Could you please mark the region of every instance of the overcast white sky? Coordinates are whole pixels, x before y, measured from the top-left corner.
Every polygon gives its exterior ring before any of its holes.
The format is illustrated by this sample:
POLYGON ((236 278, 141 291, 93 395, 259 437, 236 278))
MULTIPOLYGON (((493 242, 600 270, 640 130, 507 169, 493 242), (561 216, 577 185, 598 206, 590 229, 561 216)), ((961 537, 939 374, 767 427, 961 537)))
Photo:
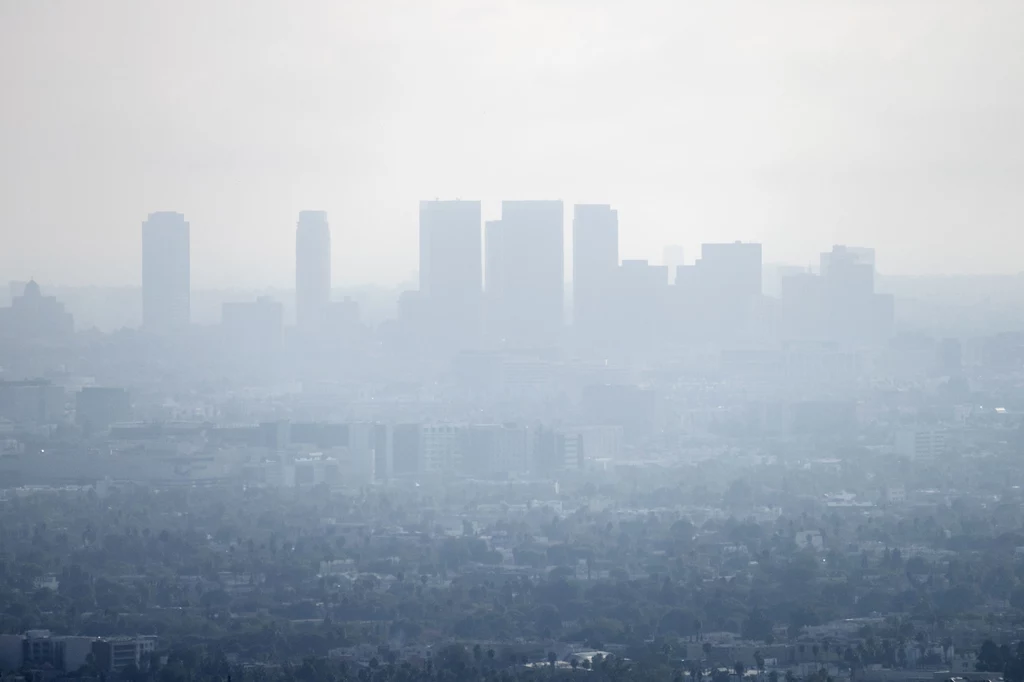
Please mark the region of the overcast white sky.
POLYGON ((567 202, 610 202, 619 209, 623 256, 659 259, 664 244, 683 243, 690 261, 701 241, 763 240, 767 260, 806 264, 834 243, 876 246, 884 273, 1018 272, 1024 252, 1024 1, 1009 0, 0 0, 0 279, 34 277, 53 283, 137 284, 140 223, 151 210, 183 211, 192 224, 194 286, 288 286, 293 280, 294 224, 300 209, 326 209, 333 227, 336 281, 394 283, 415 269, 417 200, 434 197, 483 199, 485 219, 497 215, 501 198, 560 198, 567 202))

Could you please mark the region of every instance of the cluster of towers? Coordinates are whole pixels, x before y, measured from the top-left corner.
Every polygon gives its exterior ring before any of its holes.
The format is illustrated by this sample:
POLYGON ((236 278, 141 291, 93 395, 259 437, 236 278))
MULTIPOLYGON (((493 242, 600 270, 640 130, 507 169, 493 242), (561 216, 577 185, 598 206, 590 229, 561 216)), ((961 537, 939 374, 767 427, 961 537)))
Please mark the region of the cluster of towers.
MULTIPOLYGON (((417 347, 456 350, 480 348, 533 349, 555 348, 570 340, 576 345, 605 349, 643 350, 651 344, 684 342, 726 344, 793 338, 866 342, 885 338, 892 326, 892 299, 875 293, 874 250, 838 247, 822 255, 820 271, 815 274, 797 269, 782 281, 781 296, 768 303, 762 293, 763 268, 761 244, 736 242, 702 245, 700 258, 685 266, 678 248, 666 251, 666 264, 620 259, 618 212, 607 204, 579 204, 572 207, 572 256, 571 299, 566 287, 563 201, 502 201, 500 219, 483 222, 480 201, 420 201, 419 212, 419 288, 400 297, 399 320, 406 338, 415 338, 417 347)), ((152 331, 170 331, 188 325, 190 292, 189 225, 180 213, 152 213, 143 225, 143 323, 152 331)), ((352 301, 331 301, 331 233, 325 211, 301 211, 296 232, 296 326, 307 337, 339 338, 359 317, 352 301)), ((238 314, 281 314, 279 303, 240 309, 238 314)))
MULTIPOLYGON (((190 225, 182 214, 174 212, 157 212, 149 215, 142 227, 142 262, 143 328, 158 333, 174 332, 188 326, 190 321, 191 269, 190 225)), ((301 211, 296 232, 296 313, 298 326, 313 330, 321 324, 331 298, 331 236, 326 211, 301 211)))

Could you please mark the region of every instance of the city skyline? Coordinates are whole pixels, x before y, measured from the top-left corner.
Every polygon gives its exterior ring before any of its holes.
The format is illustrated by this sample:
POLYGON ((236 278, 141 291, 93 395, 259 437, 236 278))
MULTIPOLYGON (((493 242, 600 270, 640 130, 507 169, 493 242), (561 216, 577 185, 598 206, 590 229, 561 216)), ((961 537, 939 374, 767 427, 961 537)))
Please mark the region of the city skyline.
MULTIPOLYGON (((887 261, 885 252, 875 247, 866 248, 854 243, 832 242, 809 245, 810 253, 805 261, 795 262, 770 258, 775 251, 772 244, 736 238, 680 244, 681 240, 661 245, 650 253, 638 254, 626 251, 620 246, 629 237, 627 230, 619 230, 619 261, 645 261, 669 266, 669 285, 675 282, 674 266, 695 264, 704 244, 755 243, 763 246, 763 266, 817 272, 821 266, 820 257, 823 248, 839 245, 853 249, 870 250, 878 274, 901 277, 971 276, 1006 276, 1024 274, 1024 267, 1016 271, 985 273, 952 271, 914 273, 886 270, 878 267, 877 252, 883 252, 882 264, 887 261), (672 263, 665 262, 671 253, 672 263)), ((205 262, 217 272, 217 258, 226 264, 231 262, 232 254, 230 250, 213 253, 199 251, 194 247, 197 231, 191 218, 185 211, 167 210, 151 212, 150 216, 188 216, 190 275, 192 290, 296 290, 298 257, 294 215, 298 215, 300 225, 305 214, 308 220, 327 221, 328 211, 301 209, 294 212, 291 222, 290 242, 284 247, 292 250, 293 256, 282 258, 280 252, 264 264, 264 277, 255 275, 241 280, 199 279, 195 276, 196 262, 205 262), (289 260, 294 264, 281 278, 280 263, 289 260)), ((331 290, 365 286, 388 288, 416 288, 421 280, 420 265, 423 255, 418 247, 422 235, 422 206, 426 204, 475 204, 479 209, 488 203, 477 199, 422 199, 412 203, 421 205, 421 211, 412 228, 416 253, 415 264, 404 276, 393 278, 363 278, 338 270, 338 261, 351 256, 343 227, 338 239, 331 228, 327 227, 327 242, 330 247, 330 261, 317 263, 317 268, 326 271, 331 290)), ((0 276, 11 282, 41 281, 51 286, 71 287, 142 288, 145 245, 140 238, 137 259, 139 274, 135 280, 81 282, 58 277, 50 279, 35 274, 46 269, 23 266, 16 272, 30 273, 18 276, 0 270, 0 276)), ((580 207, 611 207, 617 225, 622 212, 616 204, 597 202, 571 203, 558 200, 563 206, 563 271, 565 285, 573 285, 576 253, 575 248, 574 209, 580 207)), ((484 248, 488 223, 500 223, 500 209, 495 219, 480 219, 481 267, 485 269, 486 255, 484 248)), ((499 207, 510 200, 496 201, 499 207)))
POLYGON ((0 76, 11 105, 0 112, 0 237, 0 277, 68 284, 138 284, 138 217, 160 209, 181 211, 193 223, 194 281, 202 287, 291 281, 291 265, 274 257, 289 247, 295 212, 311 205, 328 211, 346 248, 332 263, 344 282, 398 283, 415 271, 416 201, 440 195, 483 200, 485 220, 495 219, 500 199, 556 196, 568 204, 610 201, 622 214, 623 257, 658 261, 663 245, 739 240, 764 242, 767 261, 808 265, 825 244, 870 243, 880 250, 879 271, 896 274, 1018 272, 1022 136, 1015 131, 1024 95, 1004 85, 1024 78, 1017 34, 1024 8, 1012 0, 979 3, 870 3, 842 0, 809 10, 798 3, 778 7, 742 0, 730 7, 651 0, 641 12, 621 3, 528 2, 484 6, 453 0, 391 11, 387 1, 366 8, 315 0, 297 9, 255 0, 241 21, 234 11, 185 0, 172 8, 113 0, 103 12, 85 3, 61 3, 60 21, 45 3, 5 3, 0 12, 0 58, 21 66, 0 76))
POLYGON ((1024 682, 1024 230, 1024 88, 1024 0, 830 0, 826 2, 623 0, 174 0, 0 0, 0 372, 0 682, 1024 682))

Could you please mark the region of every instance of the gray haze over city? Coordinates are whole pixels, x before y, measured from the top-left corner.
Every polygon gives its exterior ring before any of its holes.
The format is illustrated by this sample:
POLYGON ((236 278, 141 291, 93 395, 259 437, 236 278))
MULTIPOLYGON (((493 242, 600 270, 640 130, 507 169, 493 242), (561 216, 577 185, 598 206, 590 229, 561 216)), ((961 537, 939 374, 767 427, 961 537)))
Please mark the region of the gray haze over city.
POLYGON ((658 259, 666 243, 682 243, 692 254, 700 243, 738 239, 763 242, 767 261, 809 265, 824 245, 861 242, 875 245, 884 274, 1016 273, 1019 226, 1022 141, 1017 124, 1024 110, 1024 53, 1018 36, 1024 10, 1017 0, 933 0, 797 2, 555 1, 279 1, 79 2, 0 2, 0 78, 5 104, 0 111, 0 221, 3 231, 0 270, 61 284, 139 285, 139 217, 156 210, 181 210, 193 224, 195 283, 201 287, 286 287, 291 283, 288 228, 299 209, 328 209, 340 240, 333 256, 339 284, 408 282, 416 270, 416 202, 423 198, 483 199, 485 218, 496 218, 501 199, 558 198, 570 204, 612 202, 622 211, 624 257, 658 259))
POLYGON ((28 682, 1024 682, 1024 241, 1018 228, 1024 208, 1024 2, 920 0, 613 2, 609 0, 0 1, 0 652, 0 678, 28 682))

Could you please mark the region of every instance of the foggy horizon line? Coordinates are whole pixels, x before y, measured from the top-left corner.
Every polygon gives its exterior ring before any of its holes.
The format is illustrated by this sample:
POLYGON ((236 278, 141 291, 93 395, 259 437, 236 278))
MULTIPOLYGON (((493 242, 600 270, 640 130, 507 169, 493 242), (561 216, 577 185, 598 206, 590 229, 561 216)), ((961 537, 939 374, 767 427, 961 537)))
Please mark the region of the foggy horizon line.
MULTIPOLYGON (((934 272, 914 274, 876 272, 876 277, 891 280, 929 280, 933 279, 956 280, 989 280, 1016 279, 1024 277, 1024 269, 1016 272, 934 272)), ((64 289, 133 291, 142 289, 142 283, 101 284, 66 282, 56 282, 42 278, 32 277, 27 278, 7 277, 2 280, 3 285, 24 284, 33 281, 45 289, 64 289)), ((418 273, 414 272, 409 277, 399 281, 352 281, 331 285, 331 292, 338 292, 368 290, 381 290, 389 293, 417 287, 418 273)), ((248 293, 270 292, 295 295, 296 289, 294 285, 277 285, 244 284, 240 285, 204 285, 190 288, 193 293, 227 293, 231 292, 248 293)), ((805 273, 820 274, 815 267, 781 262, 764 262, 763 267, 767 269, 780 268, 798 268, 805 273)), ((655 260, 639 258, 625 258, 620 261, 645 261, 654 265, 659 265, 655 260)), ((571 277, 563 282, 570 289, 573 283, 571 277)))

